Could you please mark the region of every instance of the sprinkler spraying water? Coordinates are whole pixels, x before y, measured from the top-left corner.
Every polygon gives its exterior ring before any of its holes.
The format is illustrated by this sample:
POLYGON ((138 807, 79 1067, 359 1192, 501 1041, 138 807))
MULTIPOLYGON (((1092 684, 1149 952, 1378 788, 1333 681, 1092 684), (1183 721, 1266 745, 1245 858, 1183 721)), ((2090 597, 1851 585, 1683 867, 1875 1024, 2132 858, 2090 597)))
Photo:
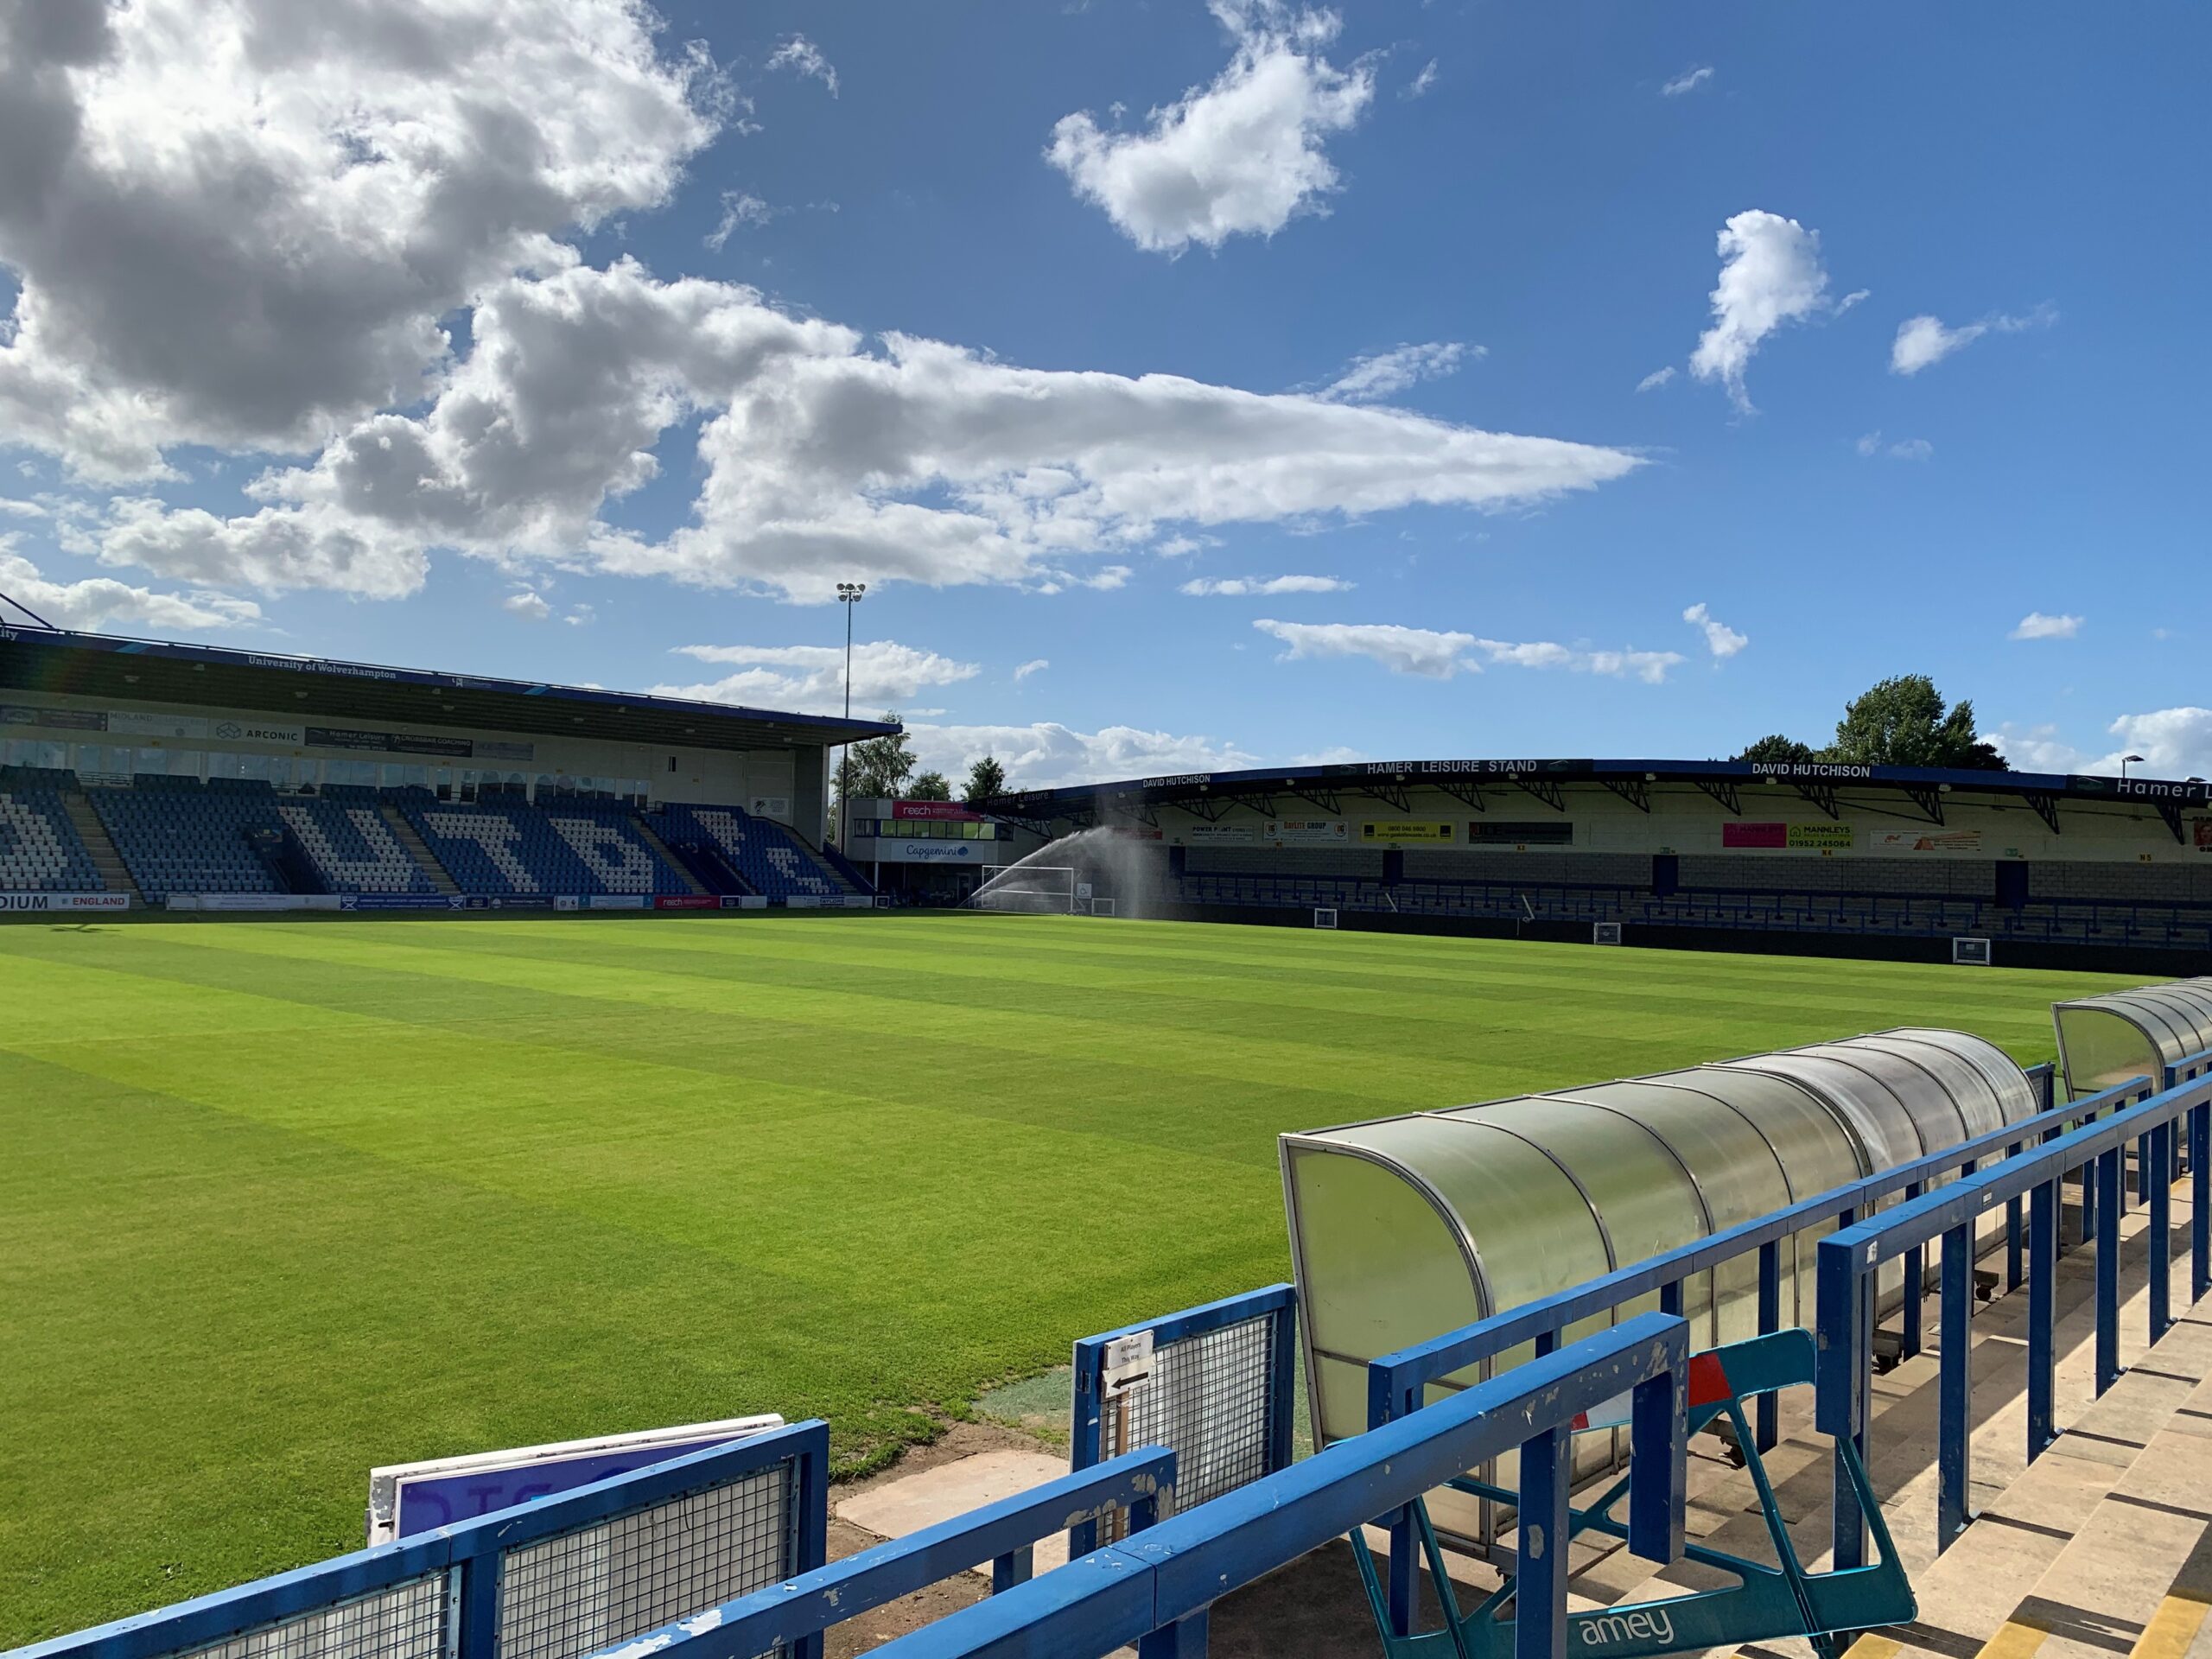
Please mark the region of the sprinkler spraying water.
POLYGON ((977 888, 968 902, 974 908, 1026 913, 1052 914, 1093 913, 1095 899, 1111 900, 1113 914, 1126 917, 1141 915, 1153 879, 1146 866, 1146 844, 1103 825, 1060 837, 1007 867, 977 888))

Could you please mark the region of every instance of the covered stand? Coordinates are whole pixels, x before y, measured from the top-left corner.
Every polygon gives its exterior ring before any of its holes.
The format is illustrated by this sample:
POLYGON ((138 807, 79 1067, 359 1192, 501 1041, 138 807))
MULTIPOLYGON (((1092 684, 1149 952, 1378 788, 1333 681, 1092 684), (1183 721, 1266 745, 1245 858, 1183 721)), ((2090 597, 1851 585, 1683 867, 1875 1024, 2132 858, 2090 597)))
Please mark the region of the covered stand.
MULTIPOLYGON (((1365 1429, 1367 1361, 1540 1299, 2036 1113, 2037 1091, 2018 1064, 1985 1039, 1943 1029, 1904 1029, 1657 1075, 1283 1136, 1280 1149, 1318 1446, 1365 1429)), ((1685 1311, 1700 1348, 1756 1334, 1756 1255, 1686 1281, 1685 1311)), ((1807 1323, 1812 1312, 1815 1242, 1832 1219, 1781 1243, 1783 1324, 1807 1323)), ((1471 1536, 1481 1523, 1453 1494, 1432 1501, 1440 1525, 1471 1536)), ((1578 1451, 1578 1462, 1603 1464, 1611 1453, 1602 1442, 1578 1451)), ((1527 1357, 1526 1346, 1491 1363, 1499 1370, 1527 1357)), ((1621 1318, 1657 1304, 1656 1296, 1619 1310, 1621 1318)), ((1599 1315, 1567 1338, 1611 1322, 1599 1315)), ((1480 1379, 1472 1369, 1451 1380, 1462 1386, 1480 1379)))
POLYGON ((2212 1048, 2212 979, 2196 978, 2053 1004, 2052 1011, 2068 1100, 2079 1099, 2139 1077, 2146 1077, 2155 1088, 2162 1082, 2160 1067, 2212 1048))

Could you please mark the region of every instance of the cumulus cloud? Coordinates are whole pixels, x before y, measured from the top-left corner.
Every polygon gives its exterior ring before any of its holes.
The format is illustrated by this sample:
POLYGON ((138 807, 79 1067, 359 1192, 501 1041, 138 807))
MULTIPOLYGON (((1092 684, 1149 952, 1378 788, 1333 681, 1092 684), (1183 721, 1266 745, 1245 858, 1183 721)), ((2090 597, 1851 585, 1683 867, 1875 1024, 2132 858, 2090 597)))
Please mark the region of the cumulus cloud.
POLYGON ((2022 728, 2007 722, 1988 739, 2003 754, 2010 770, 2065 774, 2082 772, 2090 764, 2090 758, 2063 740, 2056 725, 2047 724, 2022 728))
POLYGON ((958 777, 982 755, 993 754, 1004 766, 1014 789, 1049 788, 1137 777, 1243 768, 1258 765, 1261 758, 1213 738, 1115 725, 1088 733, 1051 721, 1025 725, 942 725, 911 721, 906 725, 919 766, 958 777))
POLYGON ((502 607, 510 613, 531 621, 543 622, 550 619, 552 613, 550 605, 542 595, 533 590, 523 589, 512 594, 502 601, 502 607))
POLYGON ((30 561, 14 552, 10 538, 0 537, 0 591, 56 628, 99 631, 120 626, 143 626, 160 632, 207 631, 252 626, 262 615, 258 607, 251 602, 208 590, 180 594, 158 592, 101 576, 72 582, 49 580, 30 561))
POLYGON ((1331 576, 1288 575, 1270 578, 1197 579, 1183 583, 1179 591, 1192 596, 1267 596, 1291 594, 1336 593, 1351 589, 1355 583, 1331 576))
POLYGON ((320 586, 381 596, 417 588, 433 545, 494 556, 586 557, 604 569, 827 601, 836 580, 1117 585, 1127 575, 1068 575, 1066 560, 1147 546, 1157 537, 1229 523, 1306 522, 1421 504, 1487 508, 1536 501, 1620 477, 1641 463, 1627 452, 1548 439, 1491 434, 1401 411, 1236 391, 1173 377, 1026 370, 941 343, 893 335, 874 353, 850 330, 777 312, 748 288, 693 279, 663 283, 628 260, 505 282, 484 295, 472 320, 473 349, 424 413, 374 415, 337 435, 310 466, 270 472, 251 486, 261 511, 230 519, 139 500, 104 536, 103 556, 165 573, 268 588, 320 586), (696 449, 705 474, 691 523, 654 542, 607 525, 601 510, 658 473, 653 446, 671 425, 703 412, 696 449))
POLYGON ((1672 382, 1678 372, 1670 365, 1661 367, 1648 374, 1638 382, 1635 389, 1639 393, 1658 389, 1672 382))
POLYGON ((2070 614, 2048 614, 2039 612, 2031 612, 2023 618, 2008 636, 2012 640, 2069 639, 2077 636, 2084 620, 2081 616, 2070 614))
POLYGON ((1680 97, 1695 90, 1710 81, 1717 72, 1711 65, 1694 67, 1668 81, 1661 88, 1661 95, 1669 98, 1680 97))
MULTIPOLYGON (((1790 219, 1761 210, 1749 210, 1729 218, 1717 238, 1722 265, 1718 284, 1710 296, 1714 323, 1701 337, 1689 363, 1696 378, 1722 383, 1739 411, 1752 410, 1744 378, 1749 363, 1764 340, 1786 323, 1826 312, 1828 277, 1821 263, 1819 233, 1790 219)), ((1844 308, 1861 296, 1853 295, 1835 308, 1844 308)))
POLYGON ((1682 620, 1702 632, 1710 655, 1717 661, 1731 658, 1741 652, 1750 643, 1747 636, 1726 626, 1713 617, 1707 604, 1700 601, 1687 608, 1682 614, 1682 620))
POLYGON ((2212 710, 2191 705, 2120 717, 2107 728, 2120 746, 2082 769, 2097 772, 2118 772, 2125 755, 2138 754, 2143 757, 2137 773, 2172 778, 2212 776, 2212 710))
POLYGON ((2057 320, 2055 308, 2046 305, 2022 315, 1995 314, 1955 328, 1947 327, 1939 318, 1930 315, 1916 315, 1901 323, 1891 345, 1891 372, 1910 377, 1964 348, 1987 333, 2017 333, 2049 327, 2057 320))
MULTIPOLYGON (((675 648, 679 653, 709 664, 734 666, 738 671, 712 682, 653 686, 655 694, 748 706, 817 713, 842 713, 845 704, 845 652, 842 646, 693 645, 675 648)), ((856 710, 872 710, 908 703, 923 690, 954 684, 976 677, 981 666, 890 641, 855 643, 851 654, 852 702, 856 710)))
POLYGON ((1465 359, 1485 356, 1487 348, 1446 341, 1402 345, 1386 352, 1355 358, 1340 375, 1319 394, 1337 401, 1357 403, 1385 400, 1425 379, 1440 378, 1454 372, 1465 359))
POLYGON ((839 94, 839 78, 836 71, 817 46, 802 35, 794 35, 766 60, 770 70, 784 70, 821 81, 833 99, 839 94))
POLYGON ((1863 457, 1884 455, 1895 459, 1923 461, 1932 458, 1935 448, 1929 441, 1918 437, 1885 442, 1883 433, 1877 429, 1861 435, 1855 442, 1856 452, 1863 457))
POLYGON ((1330 136, 1353 127, 1374 95, 1373 73, 1365 62, 1340 72, 1320 54, 1341 28, 1335 11, 1290 9, 1275 0, 1216 0, 1211 9, 1236 43, 1233 59, 1208 87, 1190 89, 1177 103, 1152 111, 1143 130, 1128 133, 1102 127, 1088 111, 1065 116, 1056 125, 1046 158, 1065 175, 1078 196, 1097 206, 1140 248, 1177 255, 1194 243, 1213 250, 1236 233, 1272 236, 1300 213, 1322 213, 1340 177, 1323 148, 1330 136))
POLYGON ((1038 658, 1027 661, 1019 665, 1014 671, 1013 677, 1016 683, 1022 682, 1032 676, 1050 668, 1049 659, 1038 658))
POLYGON ((439 320, 518 267, 556 267, 574 257, 553 236, 661 201, 717 125, 719 81, 703 56, 658 56, 645 9, 629 0, 420 0, 404 7, 267 5, 253 0, 54 0, 0 12, 0 256, 21 285, 0 343, 0 436, 60 455, 81 476, 106 480, 166 476, 162 449, 175 443, 296 449, 369 410, 423 396, 448 346, 439 320))
POLYGON ((1284 643, 1283 660, 1358 656, 1380 663, 1393 672, 1445 680, 1462 672, 1481 672, 1481 662, 1539 669, 1555 669, 1658 683, 1684 659, 1678 652, 1571 648, 1551 642, 1505 642, 1464 633, 1391 625, 1305 624, 1262 619, 1253 626, 1284 643))

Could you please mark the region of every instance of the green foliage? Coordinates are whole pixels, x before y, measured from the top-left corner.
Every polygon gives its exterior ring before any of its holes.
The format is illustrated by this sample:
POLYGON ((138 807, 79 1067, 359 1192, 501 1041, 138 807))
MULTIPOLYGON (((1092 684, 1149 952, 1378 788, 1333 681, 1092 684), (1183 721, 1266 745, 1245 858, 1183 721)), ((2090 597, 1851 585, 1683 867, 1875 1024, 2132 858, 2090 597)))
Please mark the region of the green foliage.
POLYGON ((2134 982, 2113 976, 1274 930, 861 912, 532 921, 0 924, 0 1647, 25 1643, 359 1548, 365 1472, 372 1465, 770 1410, 830 1419, 842 1467, 866 1468, 936 1431, 990 1383, 1064 1363, 1071 1338, 1283 1277, 1277 1133, 1658 1070, 1856 1030, 1926 1022, 1978 1030, 2026 1058, 2048 1052, 2050 1001, 2134 982), (1136 1203, 1102 1203, 1100 1148, 1136 1203))
POLYGON ((905 798, 912 800, 948 802, 952 799, 950 782, 942 772, 933 770, 918 775, 906 787, 905 798))
MULTIPOLYGON (((849 777, 849 792, 855 799, 900 798, 917 765, 907 734, 902 731, 852 744, 847 761, 839 766, 840 799, 843 798, 845 780, 849 777)), ((899 715, 888 710, 880 716, 885 722, 896 722, 899 715)))
POLYGON ((987 753, 972 763, 962 794, 963 802, 972 808, 1007 791, 1008 783, 1004 768, 994 756, 987 753))
POLYGON ((1779 734, 1764 737, 1749 745, 1732 759, 1739 762, 1770 763, 1793 763, 1811 761, 1820 757, 1811 746, 1779 734))
POLYGON ((1930 678, 1922 674, 1885 678, 1848 704, 1824 759, 1854 764, 2002 770, 2005 763, 1994 747, 1978 736, 1972 702, 1964 700, 1948 707, 1930 678))

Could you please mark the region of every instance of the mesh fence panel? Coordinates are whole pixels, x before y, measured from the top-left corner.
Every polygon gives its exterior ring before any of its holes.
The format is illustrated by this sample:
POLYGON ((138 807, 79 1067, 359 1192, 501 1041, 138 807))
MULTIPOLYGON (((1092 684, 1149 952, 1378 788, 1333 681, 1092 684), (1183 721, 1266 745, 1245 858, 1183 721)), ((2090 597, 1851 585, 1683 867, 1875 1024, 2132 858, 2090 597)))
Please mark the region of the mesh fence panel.
POLYGON ((179 1654, 175 1659, 444 1659, 449 1628, 449 1574, 442 1571, 179 1654))
MULTIPOLYGON (((1162 1502, 1161 1515, 1198 1505, 1268 1475, 1271 1424, 1277 1402, 1269 1361, 1275 1321, 1287 1316, 1279 1311, 1155 1347, 1147 1380, 1103 1408, 1100 1427, 1102 1460, 1148 1446, 1166 1446, 1177 1453, 1176 1484, 1172 1503, 1162 1502)), ((1101 1522, 1101 1542, 1124 1535, 1126 1515, 1101 1522)))
POLYGON ((796 1516, 794 1465, 784 1464, 736 1481, 508 1551, 503 1560, 500 1602, 500 1659, 573 1659, 791 1577, 796 1516))

